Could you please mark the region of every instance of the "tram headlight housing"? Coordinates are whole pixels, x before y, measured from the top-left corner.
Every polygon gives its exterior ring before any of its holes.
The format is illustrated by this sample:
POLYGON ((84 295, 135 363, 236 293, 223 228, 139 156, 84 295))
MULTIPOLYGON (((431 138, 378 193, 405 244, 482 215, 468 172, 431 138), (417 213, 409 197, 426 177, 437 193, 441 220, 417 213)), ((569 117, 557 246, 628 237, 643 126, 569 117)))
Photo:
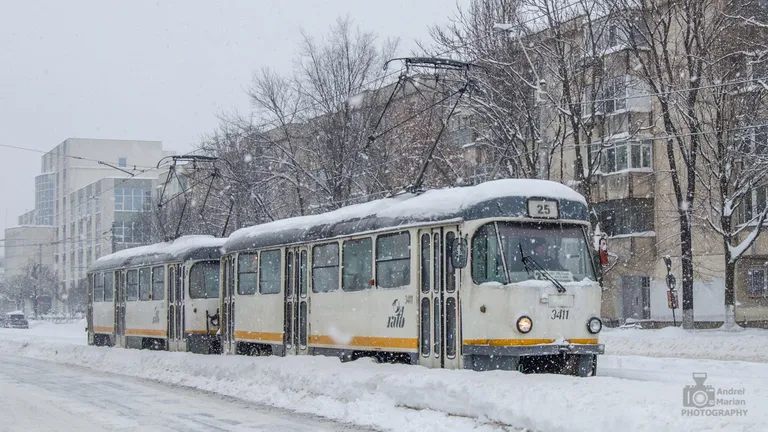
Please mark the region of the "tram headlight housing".
POLYGON ((519 332, 524 334, 529 333, 532 329, 532 321, 530 317, 526 316, 523 316, 518 319, 516 323, 516 327, 519 332))
POLYGON ((601 318, 593 317, 588 320, 587 324, 587 328, 588 330, 591 334, 595 334, 599 333, 602 329, 603 324, 602 324, 601 318))

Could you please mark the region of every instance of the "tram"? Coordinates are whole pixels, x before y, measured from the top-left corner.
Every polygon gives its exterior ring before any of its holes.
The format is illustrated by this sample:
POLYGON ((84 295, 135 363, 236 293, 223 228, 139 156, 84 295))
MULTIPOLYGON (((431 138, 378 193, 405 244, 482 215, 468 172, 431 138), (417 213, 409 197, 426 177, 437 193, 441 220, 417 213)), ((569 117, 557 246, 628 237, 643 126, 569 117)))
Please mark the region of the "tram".
POLYGON ((103 257, 94 262, 88 271, 89 291, 87 307, 88 343, 92 345, 205 353, 220 353, 218 306, 219 296, 220 249, 225 240, 208 236, 188 236, 169 242, 123 250, 103 257))
POLYGON ((416 194, 406 193, 317 215, 281 220, 235 231, 224 244, 221 260, 221 344, 225 353, 260 355, 331 355, 346 361, 368 356, 380 361, 416 364, 432 368, 568 373, 581 376, 594 375, 598 355, 605 351, 599 341, 601 292, 592 255, 586 202, 581 195, 560 183, 538 180, 506 179, 469 187, 432 190, 416 194))

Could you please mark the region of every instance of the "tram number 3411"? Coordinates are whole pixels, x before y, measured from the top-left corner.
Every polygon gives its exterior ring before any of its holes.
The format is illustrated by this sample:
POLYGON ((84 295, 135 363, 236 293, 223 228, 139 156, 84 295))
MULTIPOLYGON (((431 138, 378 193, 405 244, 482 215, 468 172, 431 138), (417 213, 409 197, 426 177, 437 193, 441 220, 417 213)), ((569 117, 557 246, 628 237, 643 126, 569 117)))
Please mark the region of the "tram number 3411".
POLYGON ((551 319, 554 320, 567 320, 569 316, 569 310, 567 309, 552 309, 551 312, 551 319))

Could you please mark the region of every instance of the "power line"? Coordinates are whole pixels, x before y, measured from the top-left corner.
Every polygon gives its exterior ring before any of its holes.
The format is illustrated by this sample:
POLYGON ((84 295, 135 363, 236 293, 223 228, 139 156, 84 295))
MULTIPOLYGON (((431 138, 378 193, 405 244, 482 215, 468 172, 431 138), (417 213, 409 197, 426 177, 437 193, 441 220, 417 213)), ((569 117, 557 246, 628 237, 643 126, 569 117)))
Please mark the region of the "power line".
MULTIPOLYGON (((55 153, 52 151, 47 151, 25 147, 13 145, 5 144, 0 144, 0 147, 8 148, 32 152, 39 153, 47 155, 49 154, 55 156, 59 158, 71 158, 71 159, 95 162, 100 164, 109 166, 109 163, 102 160, 94 159, 81 156, 72 155, 55 153)), ((148 168, 150 167, 137 165, 131 165, 134 167, 139 168, 148 168)))

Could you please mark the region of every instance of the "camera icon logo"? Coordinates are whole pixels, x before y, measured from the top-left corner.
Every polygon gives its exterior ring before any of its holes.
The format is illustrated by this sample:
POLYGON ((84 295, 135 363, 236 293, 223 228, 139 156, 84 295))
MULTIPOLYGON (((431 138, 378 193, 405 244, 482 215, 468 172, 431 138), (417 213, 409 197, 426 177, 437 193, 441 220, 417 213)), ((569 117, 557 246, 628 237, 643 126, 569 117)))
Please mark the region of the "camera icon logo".
POLYGON ((683 390, 683 406, 694 408, 714 407, 716 403, 716 395, 714 387, 710 385, 703 385, 708 375, 705 373, 693 373, 693 379, 696 385, 686 385, 683 390))

